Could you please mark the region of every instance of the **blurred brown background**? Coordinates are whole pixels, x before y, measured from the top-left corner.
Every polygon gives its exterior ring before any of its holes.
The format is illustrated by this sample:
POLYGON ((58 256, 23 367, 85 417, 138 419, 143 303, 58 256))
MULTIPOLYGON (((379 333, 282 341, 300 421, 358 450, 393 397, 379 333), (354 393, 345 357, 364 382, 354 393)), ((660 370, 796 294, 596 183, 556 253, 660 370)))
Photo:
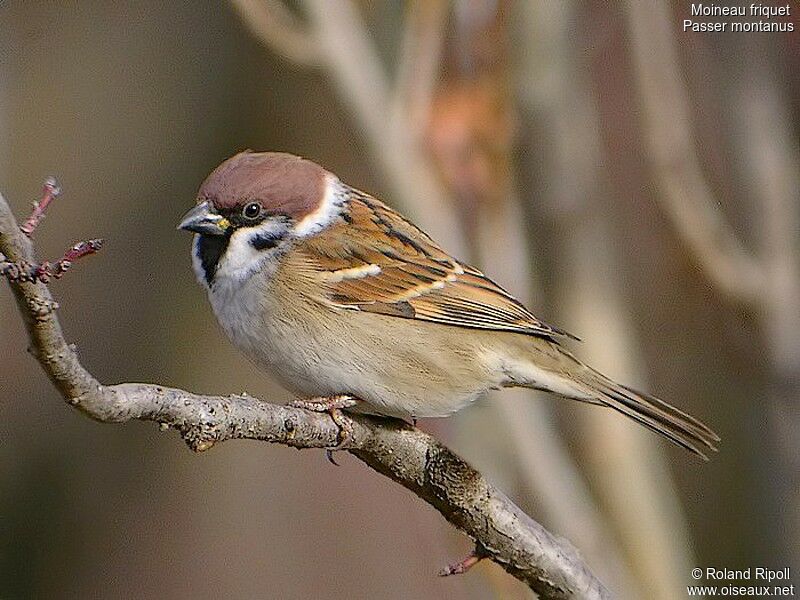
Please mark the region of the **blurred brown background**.
MULTIPOLYGON (((78 238, 105 237, 108 245, 52 286, 66 332, 89 369, 102 381, 153 381, 206 393, 246 392, 283 403, 289 396, 237 355, 218 329, 189 265, 189 237, 174 230, 206 174, 223 159, 244 148, 282 150, 304 155, 411 215, 450 250, 474 262, 528 302, 536 314, 584 338, 576 352, 618 378, 652 391, 708 422, 723 438, 722 450, 707 465, 604 410, 519 392, 496 395, 450 419, 420 422, 481 469, 530 514, 577 546, 602 579, 623 598, 681 598, 694 566, 800 568, 798 462, 800 435, 800 150, 800 28, 793 14, 794 33, 692 34, 680 30, 689 2, 506 2, 487 0, 385 2, 237 0, 226 2, 0 2, 0 189, 22 217, 48 174, 56 175, 65 191, 35 236, 41 256, 53 258, 78 238)), ((0 597, 283 598, 527 598, 527 590, 496 566, 483 563, 464 577, 436 578, 438 568, 468 552, 469 542, 415 497, 345 455, 334 469, 321 453, 233 441, 202 455, 192 455, 175 436, 148 425, 101 426, 63 405, 25 349, 24 333, 9 292, 1 289, 0 305, 0 597)))

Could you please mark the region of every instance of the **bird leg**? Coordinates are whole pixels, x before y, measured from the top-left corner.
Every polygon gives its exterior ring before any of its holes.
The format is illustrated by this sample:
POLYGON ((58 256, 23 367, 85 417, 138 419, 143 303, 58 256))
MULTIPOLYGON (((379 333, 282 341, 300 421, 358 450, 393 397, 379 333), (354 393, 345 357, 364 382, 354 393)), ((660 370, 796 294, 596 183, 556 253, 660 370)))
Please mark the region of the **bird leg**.
POLYGON ((315 412, 325 412, 329 414, 334 422, 339 427, 338 442, 334 447, 326 449, 326 456, 331 463, 338 466, 331 453, 335 450, 340 450, 353 434, 353 425, 352 420, 343 413, 341 410, 355 406, 358 402, 353 396, 347 395, 336 395, 338 396, 312 398, 307 400, 296 400, 289 403, 290 407, 303 409, 315 412))

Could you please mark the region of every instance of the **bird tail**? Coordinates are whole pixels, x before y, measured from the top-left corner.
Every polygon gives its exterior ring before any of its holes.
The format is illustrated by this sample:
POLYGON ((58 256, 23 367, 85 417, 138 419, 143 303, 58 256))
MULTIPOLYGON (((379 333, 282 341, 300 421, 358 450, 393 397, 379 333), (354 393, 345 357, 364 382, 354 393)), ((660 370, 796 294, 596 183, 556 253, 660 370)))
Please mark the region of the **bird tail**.
POLYGON ((649 394, 643 393, 615 382, 601 373, 584 364, 560 347, 560 372, 556 376, 563 384, 545 388, 566 397, 609 407, 627 416, 678 445, 708 461, 707 451, 717 451, 716 444, 722 440, 716 433, 699 420, 671 405, 649 394))
POLYGON ((665 437, 673 443, 694 453, 708 461, 707 451, 717 451, 716 444, 721 441, 719 436, 701 421, 673 406, 653 396, 622 385, 587 367, 591 376, 589 382, 599 401, 665 437))

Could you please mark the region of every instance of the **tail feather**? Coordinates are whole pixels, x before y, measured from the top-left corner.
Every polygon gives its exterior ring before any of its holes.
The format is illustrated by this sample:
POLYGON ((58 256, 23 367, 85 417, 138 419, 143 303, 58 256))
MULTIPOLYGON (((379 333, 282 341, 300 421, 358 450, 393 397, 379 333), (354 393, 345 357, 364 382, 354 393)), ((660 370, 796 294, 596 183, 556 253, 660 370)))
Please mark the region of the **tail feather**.
POLYGON ((546 390, 568 398, 609 407, 627 416, 678 445, 708 461, 707 451, 717 451, 716 443, 721 441, 719 436, 702 422, 683 411, 653 396, 619 384, 580 361, 568 351, 556 343, 537 340, 529 359, 524 352, 520 360, 505 364, 508 380, 504 385, 529 387, 546 390))
POLYGON ((682 419, 692 425, 713 444, 713 443, 722 441, 720 437, 700 420, 652 395, 632 389, 626 386, 620 386, 630 393, 643 398, 648 402, 672 414, 677 418, 682 419))
POLYGON ((705 460, 709 460, 705 450, 717 451, 716 442, 720 441, 719 436, 700 421, 680 410, 650 395, 641 393, 625 386, 617 384, 599 373, 594 372, 595 376, 590 384, 594 392, 598 394, 599 400, 608 406, 630 417, 650 429, 662 435, 677 445, 698 455, 705 460))

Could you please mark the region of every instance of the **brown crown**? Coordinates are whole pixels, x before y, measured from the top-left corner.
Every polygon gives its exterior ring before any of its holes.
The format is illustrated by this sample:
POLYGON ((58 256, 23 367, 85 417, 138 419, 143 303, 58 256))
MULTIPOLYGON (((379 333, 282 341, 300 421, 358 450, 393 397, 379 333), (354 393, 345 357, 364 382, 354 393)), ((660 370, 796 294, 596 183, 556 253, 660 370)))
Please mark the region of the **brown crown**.
POLYGON ((198 193, 198 201, 210 201, 217 210, 223 212, 239 209, 248 202, 259 201, 267 212, 275 214, 284 214, 296 220, 314 211, 319 205, 324 195, 327 171, 311 161, 286 153, 245 151, 230 158, 217 167, 202 184, 198 193))

